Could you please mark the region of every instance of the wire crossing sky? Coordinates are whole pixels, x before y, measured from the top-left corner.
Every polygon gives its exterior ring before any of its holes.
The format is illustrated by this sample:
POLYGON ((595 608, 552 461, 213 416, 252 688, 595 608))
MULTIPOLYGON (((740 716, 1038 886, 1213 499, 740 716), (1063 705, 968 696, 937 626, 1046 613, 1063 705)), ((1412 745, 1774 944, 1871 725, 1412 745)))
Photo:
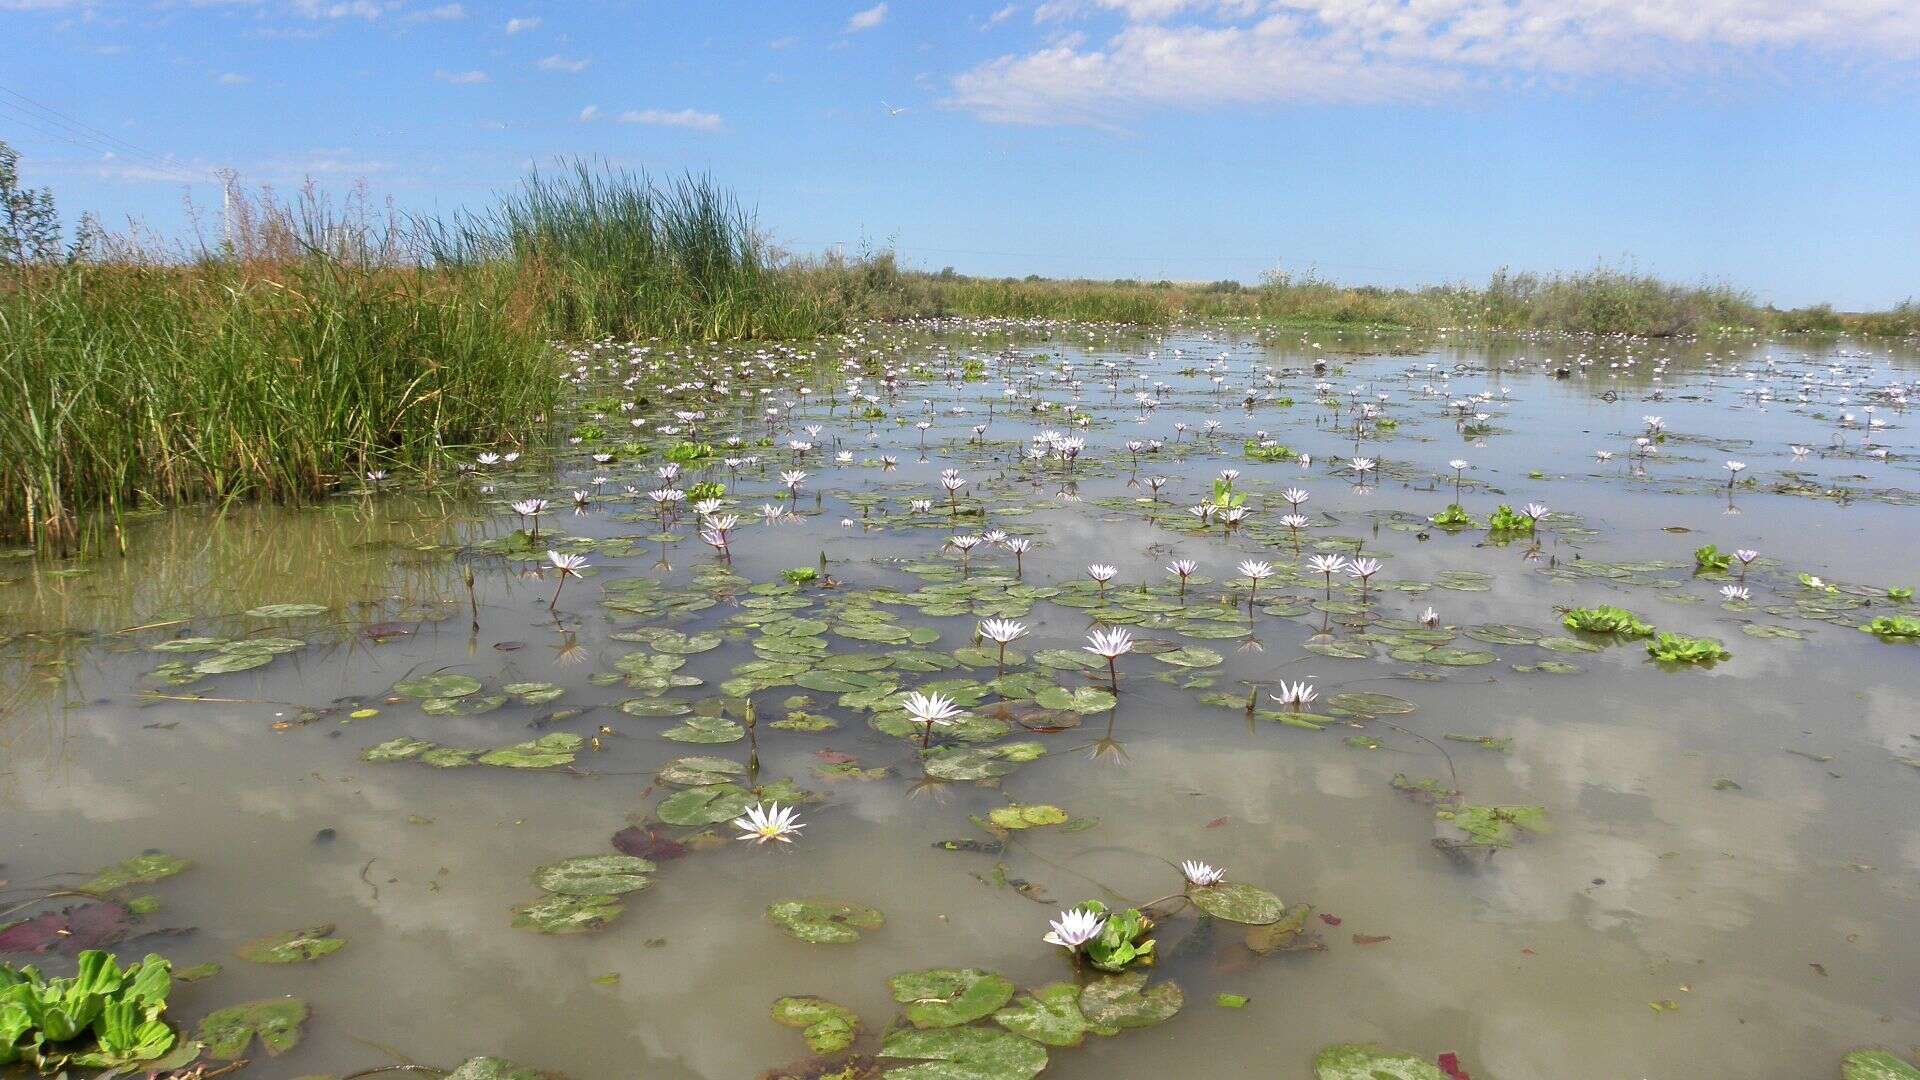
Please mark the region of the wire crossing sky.
POLYGON ((651 171, 705 170, 738 189, 781 245, 800 252, 896 247, 910 265, 980 274, 1254 280, 1273 267, 1389 286, 1484 280, 1495 269, 1580 270, 1602 263, 1689 281, 1729 282, 1783 306, 1885 307, 1920 292, 1920 9, 1906 0, 1295 0, 1049 0, 1043 3, 497 3, 418 0, 0 0, 0 136, 22 152, 27 181, 54 186, 64 208, 180 231, 193 220, 182 201, 217 210, 216 171, 231 168, 253 182, 367 188, 419 213, 479 205, 534 165, 577 154, 651 171))

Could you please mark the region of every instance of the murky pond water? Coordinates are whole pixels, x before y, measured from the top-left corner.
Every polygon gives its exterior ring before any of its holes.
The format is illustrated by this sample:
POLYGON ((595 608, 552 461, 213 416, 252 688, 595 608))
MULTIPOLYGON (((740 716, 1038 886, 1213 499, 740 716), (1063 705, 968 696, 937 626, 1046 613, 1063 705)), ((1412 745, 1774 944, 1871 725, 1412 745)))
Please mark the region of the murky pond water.
MULTIPOLYGON (((1677 345, 1213 332, 1150 337, 1079 328, 955 326, 764 350, 584 349, 563 445, 427 484, 400 477, 316 508, 171 511, 137 523, 125 558, 0 560, 0 781, 8 919, 90 902, 110 905, 83 936, 220 972, 174 991, 183 1024, 234 1003, 295 994, 311 1007, 300 1043, 247 1075, 293 1077, 495 1054, 578 1077, 740 1078, 808 1056, 803 1034, 768 1017, 777 997, 814 994, 858 1014, 863 1053, 927 990, 888 979, 925 968, 984 969, 1024 989, 1101 978, 1040 937, 1062 909, 1095 899, 1116 910, 1183 892, 1180 860, 1201 859, 1289 905, 1246 926, 1163 900, 1149 987, 1176 983, 1185 1003, 1169 1020, 1051 1049, 1047 1076, 1307 1077, 1322 1046, 1373 1041, 1491 1078, 1828 1076, 1848 1048, 1920 1043, 1920 713, 1920 646, 1897 632, 1912 609, 1920 467, 1905 402, 1916 358, 1880 345, 1729 340, 1677 345), (1644 639, 1571 631, 1562 610, 1608 605, 1732 653, 1711 665, 1655 662, 1644 639), (98 901, 34 898, 149 850, 192 865, 98 901), (265 934, 330 925, 339 951, 299 964, 252 963, 235 952, 265 934), (730 820, 759 799, 799 805, 795 843, 737 843, 730 820), (770 904, 820 899, 878 909, 867 929, 775 922, 770 904), (636 877, 565 880, 536 868, 623 851, 654 863, 636 877), (901 697, 939 690, 965 711, 923 750, 901 697), (696 483, 725 484, 729 559, 699 539, 696 483), (1115 706, 1089 631, 1127 628, 1115 706), (690 496, 661 512, 665 450, 709 443, 670 483, 690 496), (1026 626, 1004 657, 975 631, 989 617, 1026 626), (1022 555, 989 541, 963 555, 948 539, 993 531, 1032 541, 1022 555), (1379 560, 1368 578, 1310 568, 1311 556, 1379 560), (548 549, 586 557, 585 577, 556 579, 548 549), (512 501, 551 499, 534 540, 512 501), (1759 554, 1698 571, 1700 547, 1759 554), (1317 694, 1299 707, 1272 699, 1296 681, 1317 694), (1456 496, 1471 524, 1432 526, 1456 496), (1198 563, 1182 595, 1173 560, 1198 563), (1240 563, 1271 563, 1256 589, 1240 563)), ((14 931, 55 968, 74 940, 14 931)))

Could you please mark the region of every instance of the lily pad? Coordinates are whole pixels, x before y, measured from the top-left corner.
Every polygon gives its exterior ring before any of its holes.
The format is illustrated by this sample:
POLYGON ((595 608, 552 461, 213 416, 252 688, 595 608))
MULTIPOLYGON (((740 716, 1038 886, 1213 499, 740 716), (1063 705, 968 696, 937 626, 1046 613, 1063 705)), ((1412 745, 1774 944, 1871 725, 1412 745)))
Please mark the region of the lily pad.
POLYGON ((1883 1051, 1857 1050, 1844 1055, 1841 1064, 1842 1080, 1920 1080, 1920 1070, 1893 1054, 1883 1051))
POLYGON ((1448 1080, 1448 1076, 1434 1064, 1418 1057, 1371 1045, 1342 1044, 1324 1048, 1315 1058, 1316 1080, 1448 1080))
POLYGON ((546 934, 563 935, 589 932, 604 928, 624 911, 624 903, 613 895, 576 895, 555 893, 514 909, 513 926, 546 934))
POLYGON ((1110 691, 1096 687, 1079 687, 1070 691, 1060 687, 1048 687, 1035 696, 1035 701, 1041 708, 1052 710, 1067 710, 1082 713, 1096 713, 1108 711, 1116 706, 1117 700, 1110 691))
POLYGON ((266 935, 244 943, 237 948, 236 953, 241 959, 260 964, 286 964, 311 961, 335 953, 347 943, 344 939, 329 936, 336 929, 332 923, 266 935))
POLYGON ((858 1016, 850 1010, 821 998, 809 996, 797 997, 778 998, 770 1007, 771 1018, 781 1025, 802 1029, 802 1034, 812 1051, 817 1054, 837 1053, 851 1046, 858 1027, 858 1016))
POLYGON ((287 619, 309 617, 325 613, 328 609, 326 605, 314 603, 279 603, 259 606, 248 610, 246 614, 252 617, 268 619, 287 619))
POLYGON ((683 790, 663 799, 656 808, 656 815, 666 824, 690 827, 716 824, 740 816, 754 800, 751 794, 736 784, 722 783, 683 790))
POLYGON ((393 762, 411 759, 435 748, 436 744, 422 739, 402 736, 365 748, 361 754, 362 760, 370 762, 393 762))
POLYGON ((76 887, 78 891, 93 893, 109 893, 138 884, 146 884, 179 874, 192 865, 189 861, 157 851, 150 851, 100 870, 90 880, 76 887))
POLYGON ((244 1056, 256 1035, 270 1056, 277 1056, 293 1048, 300 1040, 301 1028, 310 1013, 307 1003, 303 999, 289 997, 252 1001, 214 1011, 202 1020, 196 1035, 210 1057, 222 1060, 236 1060, 244 1056))
POLYGON ((1133 971, 1115 975, 1108 975, 1088 983, 1080 992, 1079 1005, 1082 1013, 1093 1025, 1115 1028, 1134 1028, 1150 1026, 1167 1020, 1177 1013, 1184 1003, 1184 994, 1176 983, 1165 981, 1148 988, 1146 972, 1133 971))
POLYGON ((1029 1080, 1047 1067, 1047 1050, 1040 1044, 1022 1036, 985 1027, 964 1027, 929 1030, 900 1029, 886 1035, 879 1057, 916 1060, 924 1063, 886 1070, 888 1080, 1029 1080))
POLYGON ((680 725, 662 732, 661 737, 678 742, 706 744, 718 744, 735 742, 745 737, 745 729, 738 723, 725 717, 711 716, 694 716, 688 718, 680 725))
POLYGON ((968 1023, 988 1015, 1006 1005, 1013 995, 1014 985, 1003 976, 977 968, 937 968, 899 973, 889 980, 889 986, 896 1001, 906 1006, 906 1016, 918 1028, 948 1028, 968 1023))
POLYGON ((669 762, 657 775, 658 781, 679 786, 707 786, 730 782, 731 778, 744 775, 746 768, 740 763, 729 759, 705 756, 688 756, 669 762))
POLYGON ((1196 907, 1210 915, 1228 921, 1250 925, 1262 925, 1277 922, 1285 913, 1285 906, 1279 897, 1263 889, 1245 883, 1228 882, 1215 885, 1191 887, 1187 894, 1196 907))
POLYGON ((1174 650, 1157 654, 1154 659, 1170 665, 1189 668, 1200 668, 1216 666, 1223 662, 1223 656, 1214 650, 1199 646, 1186 646, 1174 650))
POLYGON ((455 673, 442 673, 413 678, 396 683, 392 689, 395 694, 416 699, 457 698, 478 692, 482 685, 480 681, 469 676, 455 673))
POLYGON ((444 1080, 547 1080, 548 1075, 501 1058, 482 1056, 469 1059, 447 1076, 444 1080))
POLYGON ((989 811, 988 819, 995 826, 1010 830, 1022 830, 1037 827, 1064 823, 1071 817, 1066 811, 1056 806, 1044 804, 1028 805, 1014 804, 989 811))
POLYGON ((859 940, 862 931, 877 929, 884 925, 884 916, 879 910, 859 904, 829 901, 783 900, 770 905, 767 910, 768 917, 781 926, 790 936, 808 943, 848 943, 859 940))
POLYGON ((656 868, 652 862, 632 856, 615 854, 583 856, 544 865, 536 869, 533 878, 534 885, 550 893, 585 896, 616 895, 642 890, 652 883, 649 876, 656 868))
POLYGON ((571 763, 585 742, 581 736, 565 733, 552 733, 533 740, 489 751, 477 759, 481 764, 510 768, 550 768, 571 763))
POLYGON ((1080 987, 1072 983, 1060 982, 1038 988, 1022 995, 1010 1005, 992 1014, 994 1021, 1014 1033, 1050 1046, 1071 1047, 1080 1045, 1091 1026, 1079 1008, 1080 987))

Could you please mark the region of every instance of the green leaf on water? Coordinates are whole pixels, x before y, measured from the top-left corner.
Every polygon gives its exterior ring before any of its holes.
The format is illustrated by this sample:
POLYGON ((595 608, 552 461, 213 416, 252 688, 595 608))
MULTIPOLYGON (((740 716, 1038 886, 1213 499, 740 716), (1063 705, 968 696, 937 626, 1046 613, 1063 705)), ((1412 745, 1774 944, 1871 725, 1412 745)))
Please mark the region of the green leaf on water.
POLYGON ((326 605, 314 603, 279 603, 263 605, 250 609, 246 612, 248 616, 267 619, 287 619, 309 617, 325 613, 328 609, 326 605))
POLYGON ((859 940, 862 931, 877 929, 884 925, 884 916, 879 910, 855 903, 831 901, 781 900, 767 907, 767 915, 791 936, 802 941, 815 944, 848 943, 859 940))
POLYGON ((1167 1020, 1177 1013, 1184 1003, 1184 995, 1177 984, 1166 980, 1148 988, 1146 972, 1134 971, 1115 975, 1108 975, 1090 982, 1081 990, 1079 1001, 1081 1012, 1095 1026, 1115 1028, 1133 1028, 1150 1026, 1167 1020))
POLYGON ((534 705, 551 702, 564 694, 564 688, 550 682, 517 682, 500 687, 503 692, 520 700, 523 704, 534 705))
POLYGON ((421 702, 422 709, 427 715, 442 716, 474 716, 491 712, 503 706, 508 699, 506 694, 491 694, 449 698, 429 698, 421 702))
POLYGON ((770 1013, 774 1021, 785 1026, 802 1029, 802 1034, 811 1050, 817 1054, 831 1054, 847 1049, 852 1043, 859 1026, 858 1017, 853 1011, 816 996, 790 996, 777 999, 771 1006, 770 1013))
POLYGON ((1027 805, 1014 804, 989 811, 988 818, 995 826, 1010 830, 1020 830, 1064 823, 1071 817, 1066 811, 1056 806, 1044 804, 1027 805))
POLYGON ((1544 806, 1464 806, 1439 809, 1436 818, 1449 822, 1466 834, 1467 842, 1483 846, 1502 847, 1511 846, 1518 832, 1545 833, 1547 829, 1544 806))
POLYGON ((1214 650, 1199 646, 1186 646, 1181 648, 1155 655, 1154 659, 1170 665, 1189 668, 1202 668, 1216 666, 1223 662, 1223 656, 1214 650))
POLYGON ((510 768, 549 768, 571 763, 586 741, 581 736, 565 733, 551 733, 534 740, 492 750, 476 759, 482 764, 510 768))
POLYGON ((1920 1080, 1920 1070, 1892 1053, 1874 1050, 1856 1050, 1844 1055, 1841 1064, 1842 1080, 1920 1080))
POLYGON ((241 959, 260 964, 286 964, 311 961, 335 953, 347 943, 344 939, 329 936, 335 929, 334 924, 323 924, 267 935, 245 942, 236 949, 236 953, 241 959))
POLYGON ((642 890, 652 883, 649 876, 656 868, 652 862, 633 856, 616 854, 577 857, 537 867, 533 875, 533 884, 550 893, 585 896, 616 895, 642 890))
POLYGON ((1354 692, 1343 692, 1328 698, 1327 705, 1332 709, 1337 709, 1353 715, 1368 717, 1411 714, 1418 708, 1414 703, 1398 697, 1382 693, 1354 692))
POLYGON ((1448 1080, 1447 1076, 1434 1064, 1418 1057, 1371 1045, 1341 1044, 1324 1048, 1315 1059, 1316 1080, 1448 1080))
POLYGON ((618 897, 610 895, 577 895, 554 893, 526 905, 514 908, 513 926, 547 934, 561 935, 581 933, 603 929, 623 912, 624 904, 618 897))
POLYGON ((1011 1032, 1050 1046, 1071 1047, 1080 1045, 1091 1026, 1079 1008, 1080 987, 1072 983, 1060 982, 1038 988, 1022 995, 1010 1005, 993 1013, 993 1020, 1011 1032))
POLYGON ((690 702, 675 700, 649 699, 629 699, 621 703, 620 708, 622 712, 628 715, 644 717, 675 717, 689 715, 694 709, 690 702))
POLYGON ((413 678, 396 683, 391 692, 402 696, 419 699, 444 698, 456 698, 479 692, 482 682, 469 676, 453 673, 443 673, 413 678))
POLYGON ((694 716, 687 719, 680 725, 662 732, 661 737, 678 742, 706 744, 718 744, 735 742, 745 737, 745 729, 739 724, 723 717, 711 716, 694 716))
POLYGON ((546 1080, 550 1074, 542 1073, 496 1057, 481 1056, 470 1059, 446 1076, 444 1080, 546 1080))
POLYGON ((366 748, 361 753, 362 760, 370 762, 392 762, 410 759, 434 748, 437 744, 417 738, 401 736, 366 748))
POLYGON ((289 997, 254 1001, 223 1008, 202 1019, 196 1038, 205 1045, 208 1056, 223 1060, 237 1060, 245 1054, 256 1035, 270 1056, 277 1056, 293 1048, 300 1041, 301 1029, 309 1014, 307 1003, 303 999, 289 997))
POLYGON ((1226 882, 1215 885, 1190 887, 1187 894, 1197 908, 1208 914, 1227 921, 1250 925, 1263 925, 1278 921, 1285 913, 1285 904, 1273 893, 1245 883, 1226 882))
POLYGON ((1421 662, 1447 666, 1477 666, 1494 663, 1498 657, 1491 652, 1448 648, 1436 648, 1422 655, 1421 662))
POLYGON ((1013 995, 1014 985, 1003 976, 977 968, 937 968, 902 973, 889 978, 889 986, 896 1001, 906 1006, 907 1017, 918 1028, 946 1028, 968 1023, 988 1015, 1007 1004, 1013 995))
POLYGON ((706 786, 731 782, 730 778, 743 776, 747 770, 744 765, 730 759, 706 756, 690 756, 676 759, 663 767, 657 775, 658 781, 683 787, 706 786))
POLYGON ((1045 709, 1067 710, 1087 714, 1109 711, 1116 706, 1117 700, 1110 691, 1096 687, 1082 687, 1070 691, 1060 687, 1049 687, 1039 692, 1035 697, 1036 704, 1045 709))
POLYGON ((899 1029, 886 1035, 879 1057, 918 1060, 920 1064, 886 1070, 887 1080, 1029 1080, 1047 1068, 1047 1050, 1038 1043, 1015 1034, 984 1027, 962 1027, 931 1030, 899 1029))
POLYGON ((90 880, 76 887, 77 891, 92 893, 109 893, 135 885, 152 883, 178 874, 191 867, 190 861, 156 851, 150 851, 99 870, 90 880))
POLYGON ((662 799, 656 808, 656 815, 666 824, 687 827, 709 825, 730 820, 741 815, 755 801, 750 793, 734 783, 718 783, 684 790, 662 799))

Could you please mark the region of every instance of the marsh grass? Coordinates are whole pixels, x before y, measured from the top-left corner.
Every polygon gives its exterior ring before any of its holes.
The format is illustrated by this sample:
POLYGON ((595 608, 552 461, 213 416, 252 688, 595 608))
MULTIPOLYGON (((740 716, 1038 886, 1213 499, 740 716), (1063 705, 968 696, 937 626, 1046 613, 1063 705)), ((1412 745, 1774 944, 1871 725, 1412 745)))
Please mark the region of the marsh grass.
POLYGON ((537 316, 512 275, 490 267, 429 270, 407 260, 400 240, 356 209, 335 210, 308 195, 286 204, 267 195, 246 203, 253 224, 229 220, 228 256, 185 259, 120 242, 92 257, 17 269, 0 281, 0 446, 0 532, 65 547, 83 513, 103 510, 110 521, 147 504, 242 498, 293 500, 318 496, 365 469, 433 470, 453 447, 523 439, 550 409, 558 382, 537 316))

